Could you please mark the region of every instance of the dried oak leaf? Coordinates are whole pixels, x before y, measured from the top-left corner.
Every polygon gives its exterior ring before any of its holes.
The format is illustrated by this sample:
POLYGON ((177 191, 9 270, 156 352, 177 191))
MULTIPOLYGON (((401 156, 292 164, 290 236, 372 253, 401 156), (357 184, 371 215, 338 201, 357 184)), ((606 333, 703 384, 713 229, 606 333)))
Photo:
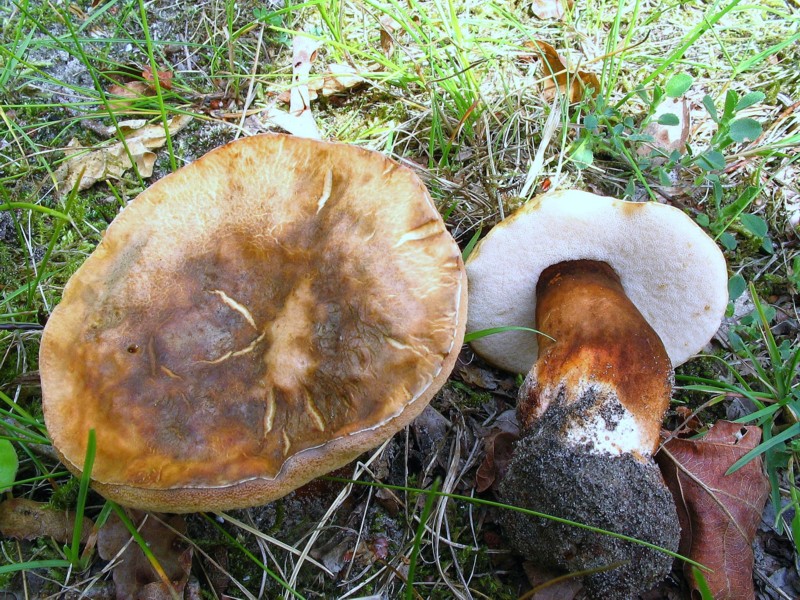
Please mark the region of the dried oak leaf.
MULTIPOLYGON (((703 574, 716 600, 750 600, 754 599, 752 544, 769 491, 760 456, 728 476, 724 474, 736 461, 759 444, 761 437, 760 428, 719 420, 702 439, 673 438, 668 440, 656 457, 667 484, 675 500, 682 529, 680 552, 712 570, 703 574)), ((692 589, 693 598, 699 593, 690 565, 684 565, 684 572, 692 589)))
MULTIPOLYGON (((64 544, 68 543, 72 540, 76 519, 75 513, 57 509, 45 504, 21 498, 13 498, 0 503, 0 532, 5 537, 27 540, 37 539, 43 537, 51 537, 58 542, 64 544)), ((94 526, 93 522, 84 516, 81 537, 81 543, 86 543, 94 526)))
POLYGON ((164 581, 169 581, 177 594, 182 595, 190 573, 192 560, 192 547, 175 532, 186 533, 186 523, 181 515, 158 515, 131 510, 128 514, 164 572, 160 575, 146 557, 137 543, 131 539, 131 535, 127 528, 117 516, 113 515, 99 531, 97 542, 98 553, 103 560, 117 560, 112 573, 118 600, 172 600, 173 596, 164 581))
POLYGON ((537 40, 525 42, 523 46, 533 49, 535 53, 521 57, 522 61, 530 61, 537 58, 541 60, 544 76, 544 87, 542 93, 546 101, 551 102, 558 93, 567 94, 570 102, 576 102, 581 100, 586 92, 587 88, 591 90, 592 97, 596 97, 600 90, 600 81, 592 72, 579 71, 571 73, 565 61, 558 53, 554 47, 546 42, 537 40))
POLYGON ((476 472, 476 491, 482 492, 490 488, 495 488, 502 480, 512 456, 514 445, 520 436, 519 427, 515 417, 515 410, 506 411, 496 420, 494 425, 484 439, 485 456, 476 472))
POLYGON ((154 95, 154 91, 150 84, 144 81, 136 80, 112 85, 107 89, 108 101, 110 109, 116 113, 120 113, 137 112, 135 105, 136 101, 154 95))
MULTIPOLYGON (((120 122, 120 132, 124 135, 125 145, 120 141, 91 149, 83 147, 76 139, 71 140, 65 149, 67 160, 55 171, 56 187, 61 194, 69 193, 78 182, 78 190, 87 189, 99 181, 118 180, 135 164, 141 176, 145 178, 151 177, 156 156, 153 150, 160 148, 166 143, 166 133, 161 124, 132 128, 123 127, 124 123, 131 124, 136 122, 120 122)), ((185 115, 177 115, 168 122, 169 134, 173 135, 188 125, 192 118, 185 115)))
MULTIPOLYGON (((172 85, 173 73, 169 71, 156 71, 155 75, 158 77, 158 82, 161 89, 172 90, 172 85)), ((153 71, 149 66, 145 66, 142 71, 142 76, 144 80, 151 83, 151 87, 155 87, 155 79, 153 71)))

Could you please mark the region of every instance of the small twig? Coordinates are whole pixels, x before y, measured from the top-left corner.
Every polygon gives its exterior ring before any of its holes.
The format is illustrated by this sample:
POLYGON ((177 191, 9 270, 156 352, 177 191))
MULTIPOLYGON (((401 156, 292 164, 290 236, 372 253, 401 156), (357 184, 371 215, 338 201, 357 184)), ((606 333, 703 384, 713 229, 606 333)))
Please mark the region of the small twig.
POLYGON ((5 323, 0 325, 0 331, 33 331, 42 330, 43 326, 39 324, 35 323, 5 323))

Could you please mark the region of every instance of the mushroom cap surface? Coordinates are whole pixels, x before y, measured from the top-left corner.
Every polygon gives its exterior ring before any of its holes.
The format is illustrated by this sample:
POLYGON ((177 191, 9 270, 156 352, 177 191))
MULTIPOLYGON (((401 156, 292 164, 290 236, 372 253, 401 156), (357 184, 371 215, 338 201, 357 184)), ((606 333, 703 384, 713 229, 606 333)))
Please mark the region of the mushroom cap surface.
POLYGON ((90 428, 96 431, 97 451, 92 472, 93 487, 125 506, 168 512, 232 509, 266 503, 349 461, 393 435, 420 413, 450 374, 462 343, 466 318, 466 279, 460 253, 423 184, 412 172, 380 154, 352 146, 278 135, 259 135, 227 144, 155 183, 130 203, 109 227, 100 244, 69 281, 44 330, 40 354, 44 417, 53 443, 69 470, 81 472, 90 428))
MULTIPOLYGON (((470 285, 467 331, 471 332, 506 326, 535 328, 536 285, 542 271, 549 266, 565 261, 585 259, 606 262, 618 274, 626 294, 660 337, 674 366, 682 364, 705 345, 718 329, 728 301, 726 264, 723 255, 712 239, 683 212, 671 206, 650 202, 629 202, 575 190, 565 190, 547 194, 534 199, 496 226, 477 244, 466 264, 470 285)), ((489 335, 472 341, 474 351, 495 365, 511 372, 527 373, 539 355, 536 333, 516 330, 489 335)))

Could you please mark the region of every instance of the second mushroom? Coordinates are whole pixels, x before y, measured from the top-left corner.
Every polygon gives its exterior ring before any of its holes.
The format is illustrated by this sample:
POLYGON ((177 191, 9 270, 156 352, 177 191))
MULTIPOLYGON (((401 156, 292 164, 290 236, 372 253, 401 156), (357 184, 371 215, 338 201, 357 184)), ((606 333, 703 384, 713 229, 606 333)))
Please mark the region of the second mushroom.
MULTIPOLYGON (((473 341, 475 352, 502 369, 527 374, 519 394, 518 413, 522 435, 500 490, 503 502, 618 533, 675 551, 680 533, 673 501, 652 458, 658 444, 660 425, 671 398, 673 369, 702 348, 716 332, 727 304, 727 268, 717 245, 681 211, 662 204, 626 202, 579 191, 564 191, 541 196, 495 227, 476 248, 466 265, 470 283, 468 332, 510 326, 518 328, 473 341), (537 329, 539 335, 519 328, 537 329)), ((597 598, 627 598, 652 586, 668 574, 673 558, 657 550, 553 521, 509 511, 503 515, 504 530, 517 550, 542 566, 570 571, 595 571, 584 580, 589 596, 597 598)))

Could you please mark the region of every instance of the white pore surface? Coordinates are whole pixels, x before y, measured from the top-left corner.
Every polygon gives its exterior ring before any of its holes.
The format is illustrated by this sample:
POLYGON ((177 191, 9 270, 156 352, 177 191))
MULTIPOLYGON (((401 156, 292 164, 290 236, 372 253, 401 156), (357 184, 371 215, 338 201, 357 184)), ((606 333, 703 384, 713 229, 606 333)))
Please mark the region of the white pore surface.
MULTIPOLYGON (((628 296, 660 337, 674 366, 682 364, 705 345, 718 329, 727 304, 727 269, 723 255, 712 239, 683 212, 673 207, 652 202, 633 203, 580 191, 568 190, 547 194, 531 201, 498 225, 477 245, 466 264, 469 286, 467 332, 473 332, 495 327, 516 326, 535 328, 536 283, 545 267, 564 261, 586 259, 606 262, 616 271, 628 296)), ((496 366, 512 372, 527 373, 538 356, 536 334, 524 331, 509 331, 484 337, 472 342, 474 350, 496 366)))

